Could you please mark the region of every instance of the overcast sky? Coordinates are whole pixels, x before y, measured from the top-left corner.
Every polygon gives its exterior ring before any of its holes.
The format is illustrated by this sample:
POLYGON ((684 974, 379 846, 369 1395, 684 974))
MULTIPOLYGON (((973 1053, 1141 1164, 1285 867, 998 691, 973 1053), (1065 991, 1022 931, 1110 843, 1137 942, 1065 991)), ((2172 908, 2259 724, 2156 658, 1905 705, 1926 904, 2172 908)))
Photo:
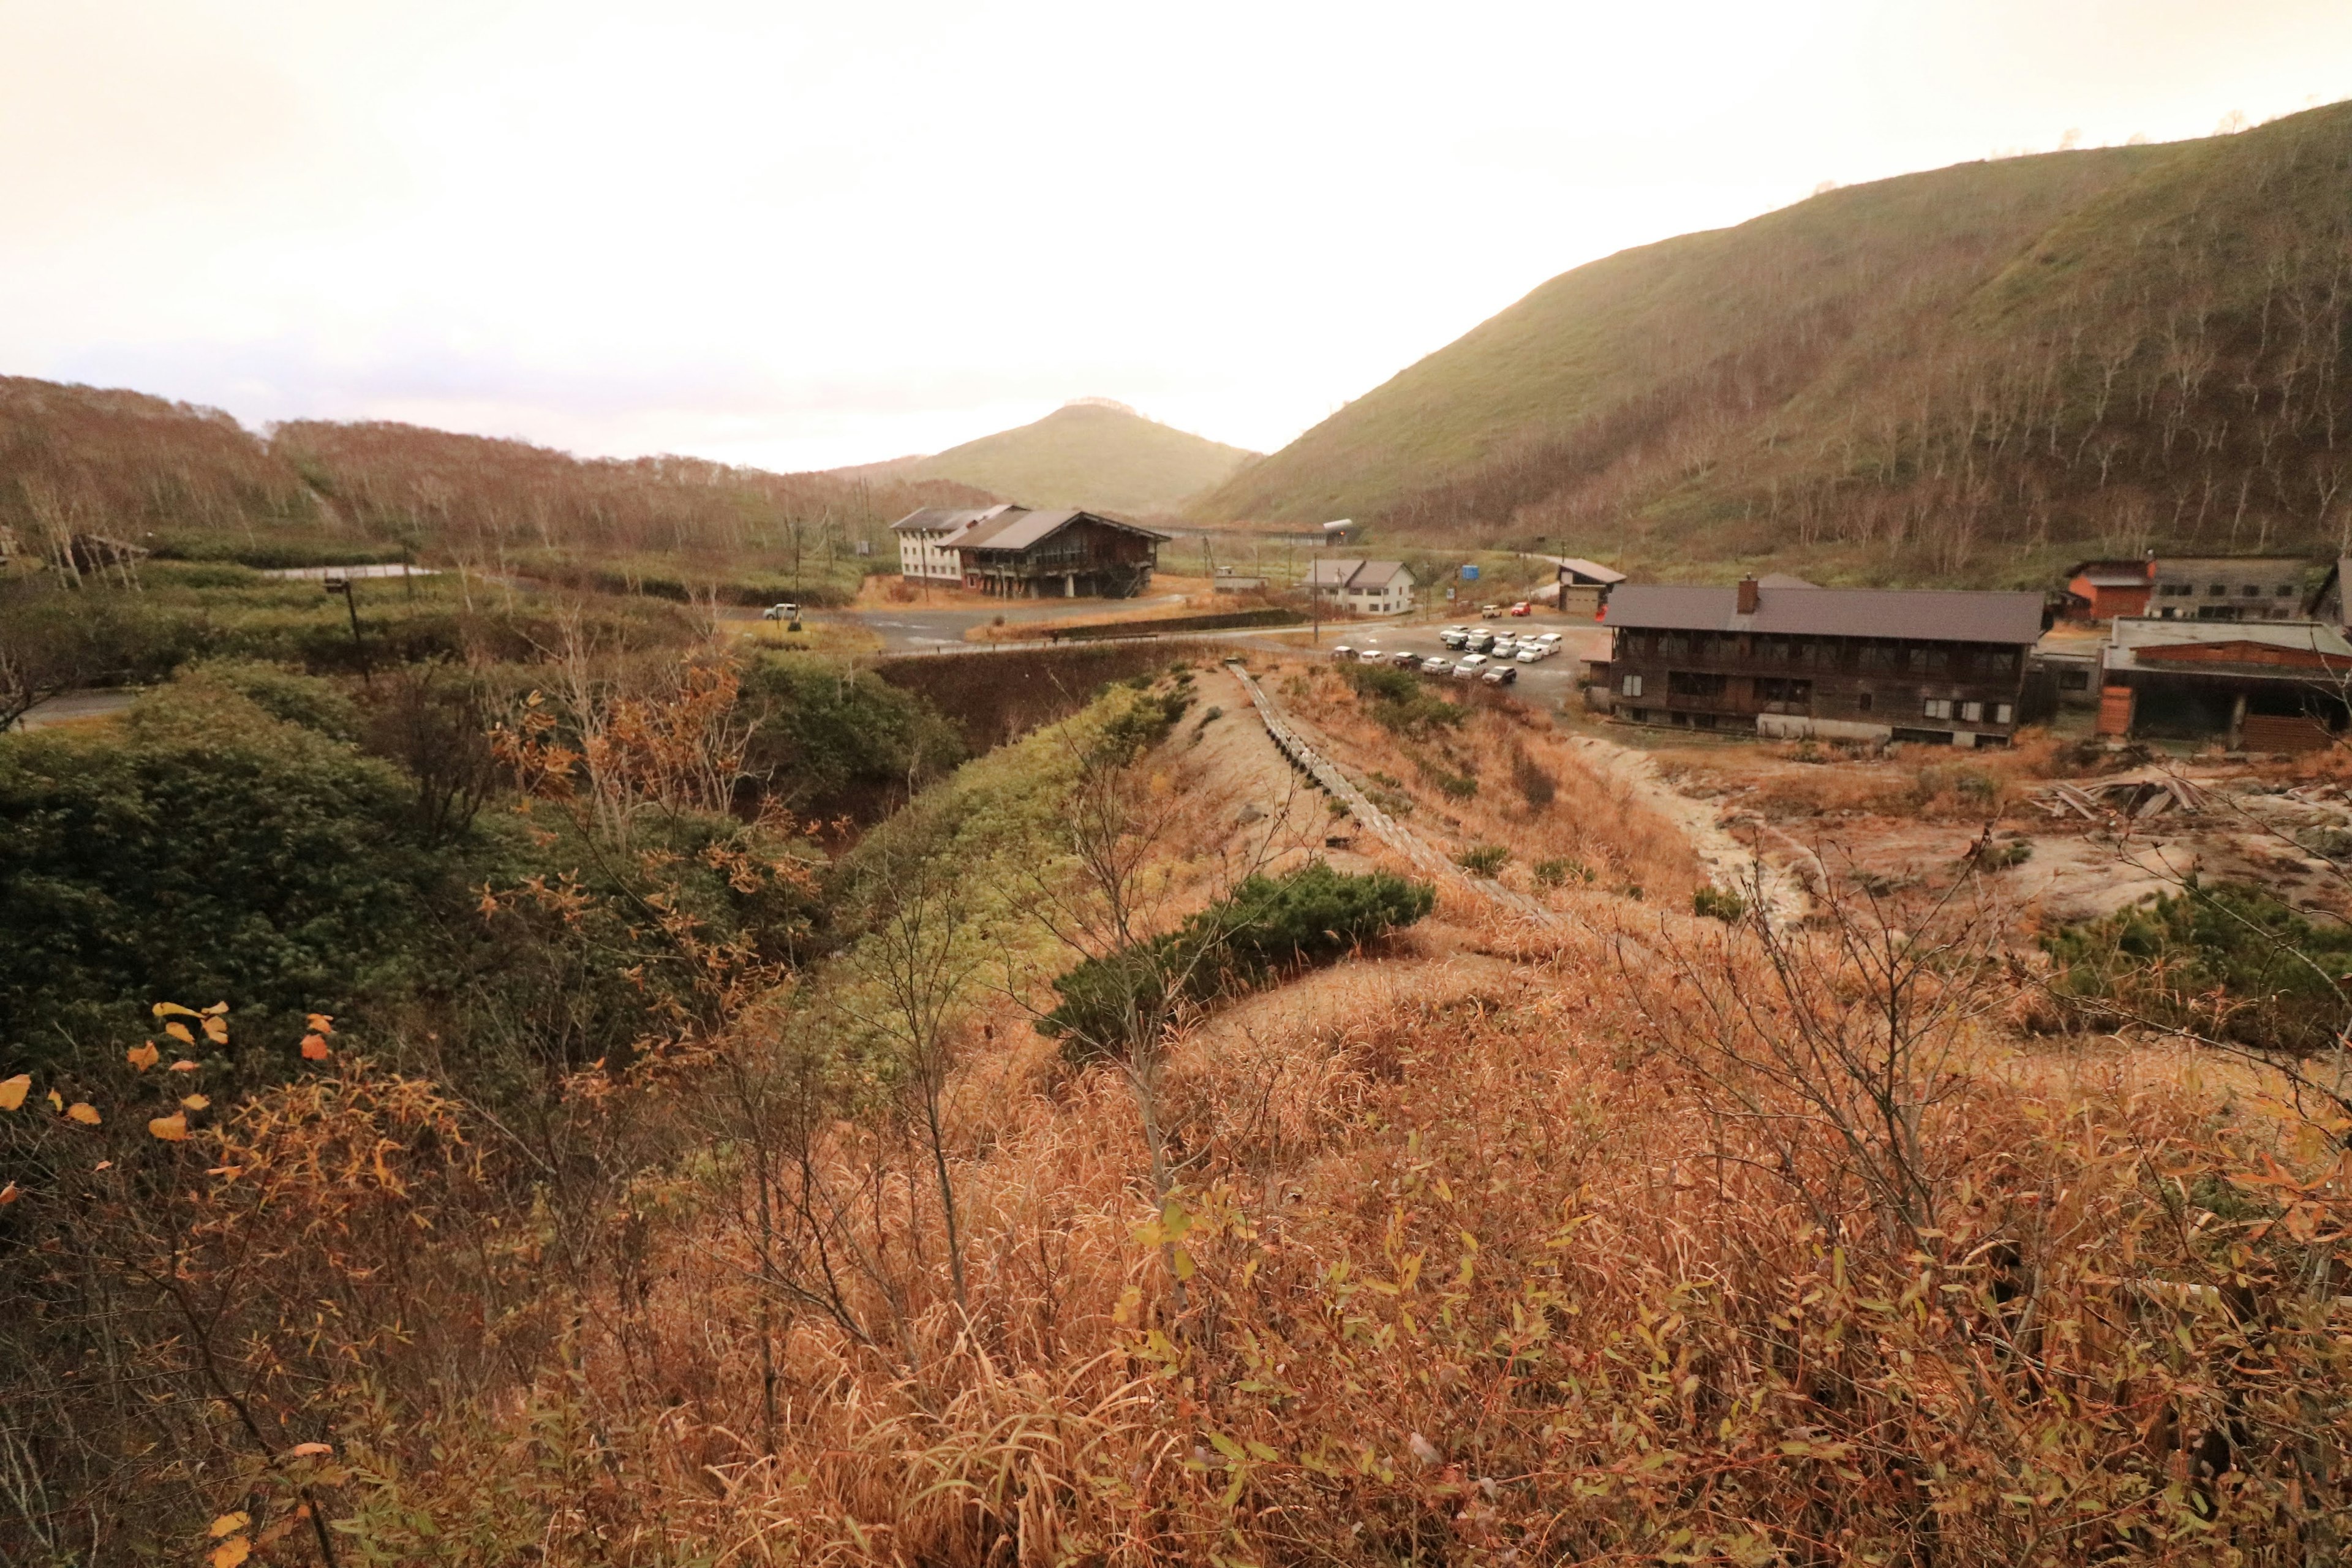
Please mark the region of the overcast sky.
POLYGON ((941 448, 1089 395, 1118 397, 1182 428, 1268 450, 1563 269, 1628 246, 1744 219, 1813 190, 2016 150, 2188 136, 2352 96, 2352 4, 2345 0, 1801 0, 1667 4, 948 4, 546 0, 0 0, 0 372, 128 386, 226 407, 250 425, 295 416, 398 418, 612 455, 676 450, 777 468, 827 466, 941 448))

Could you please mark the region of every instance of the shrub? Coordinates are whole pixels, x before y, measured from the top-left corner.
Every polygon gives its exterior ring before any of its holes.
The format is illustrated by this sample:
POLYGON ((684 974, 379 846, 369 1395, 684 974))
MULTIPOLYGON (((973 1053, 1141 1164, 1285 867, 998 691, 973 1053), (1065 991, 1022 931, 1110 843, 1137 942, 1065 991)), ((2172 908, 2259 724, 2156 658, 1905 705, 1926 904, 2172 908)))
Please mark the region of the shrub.
POLYGON ((1384 727, 1398 733, 1425 734, 1433 730, 1459 725, 1469 710, 1438 697, 1417 674, 1388 666, 1351 664, 1344 667, 1344 674, 1359 696, 1370 702, 1371 717, 1384 727))
POLYGON ((1513 784, 1530 807, 1538 811, 1548 808, 1554 799, 1557 792, 1556 779, 1520 747, 1514 746, 1511 756, 1513 784))
POLYGON ((1595 878, 1594 873, 1581 862, 1571 858, 1549 858, 1537 862, 1533 868, 1533 875, 1539 887, 1557 888, 1574 879, 1590 884, 1595 878))
POLYGON ((2053 932, 2042 943, 2057 967, 2051 989, 2095 1015, 2112 1010, 2260 1049, 2300 1056, 2328 1048, 2346 1022, 2343 987, 2352 977, 2352 927, 2317 924, 2258 888, 2225 883, 2206 887, 2190 879, 2180 894, 2053 932))
POLYGON ((1065 1053, 1076 1060, 1090 1059, 1125 1037, 1131 1018, 1158 1009, 1172 988, 1196 1003, 1258 986, 1280 973, 1335 960, 1364 942, 1423 919, 1433 905, 1433 889, 1389 873, 1343 874, 1319 860, 1281 877, 1252 876, 1227 896, 1171 932, 1118 952, 1085 961, 1053 982, 1060 1003, 1036 1025, 1041 1035, 1065 1040, 1065 1053))
POLYGON ((1736 923, 1744 917, 1747 908, 1744 898, 1737 892, 1703 885, 1695 891, 1693 897, 1693 914, 1701 918, 1710 918, 1728 923, 1736 923))
POLYGON ((1465 850, 1456 857, 1456 864, 1475 876, 1491 878, 1496 875, 1510 858, 1510 851, 1507 847, 1496 845, 1480 845, 1465 850))
POLYGON ((742 701, 758 717, 746 754, 747 767, 770 778, 770 788, 795 810, 822 816, 848 809, 869 817, 911 785, 917 788, 962 762, 966 750, 962 735, 921 695, 890 685, 877 675, 815 654, 771 654, 758 659, 743 671, 742 701))

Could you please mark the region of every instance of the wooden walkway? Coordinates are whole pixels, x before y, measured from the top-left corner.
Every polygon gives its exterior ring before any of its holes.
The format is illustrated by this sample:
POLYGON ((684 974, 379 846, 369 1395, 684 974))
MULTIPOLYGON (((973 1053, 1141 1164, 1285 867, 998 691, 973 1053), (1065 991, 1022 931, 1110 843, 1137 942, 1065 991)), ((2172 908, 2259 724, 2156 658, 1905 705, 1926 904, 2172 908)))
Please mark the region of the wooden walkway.
POLYGON ((1494 879, 1475 876, 1448 858, 1376 805, 1332 763, 1306 742, 1280 708, 1239 663, 1226 665, 1245 689, 1276 743, 1291 763, 1333 797, 1345 805, 1355 821, 1382 841, 1414 868, 1436 880, 1451 881, 1481 898, 1538 924, 1558 927, 1565 919, 1532 898, 1507 888, 1494 879))

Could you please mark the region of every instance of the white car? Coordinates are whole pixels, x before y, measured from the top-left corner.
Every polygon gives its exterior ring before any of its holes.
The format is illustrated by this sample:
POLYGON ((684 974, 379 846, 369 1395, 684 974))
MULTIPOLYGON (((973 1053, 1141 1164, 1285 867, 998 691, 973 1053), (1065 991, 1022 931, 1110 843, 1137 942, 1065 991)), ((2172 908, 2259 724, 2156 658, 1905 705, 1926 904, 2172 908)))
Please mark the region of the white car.
POLYGON ((793 622, 800 619, 800 607, 797 603, 784 602, 772 605, 762 611, 763 620, 793 622))
POLYGON ((1423 673, 1443 674, 1452 669, 1452 663, 1444 658, 1432 656, 1422 660, 1419 667, 1423 673))
POLYGON ((1534 664, 1549 656, 1553 650, 1540 645, 1528 645, 1521 647, 1515 656, 1516 662, 1522 664, 1534 664))
POLYGON ((1538 635, 1535 640, 1556 651, 1563 640, 1561 633, 1554 631, 1549 631, 1538 635))
POLYGON ((1356 657, 1361 663, 1373 664, 1386 662, 1387 657, 1382 651, 1377 648, 1367 647, 1359 651, 1356 657))
POLYGON ((1479 675, 1481 668, 1489 662, 1483 654, 1472 653, 1465 657, 1455 664, 1452 672, 1454 679, 1474 679, 1479 675))
POLYGON ((1453 635, 1467 635, 1468 627, 1459 624, 1450 624, 1439 628, 1439 634, 1441 637, 1453 635))
POLYGON ((1335 658, 1344 660, 1355 657, 1358 650, 1351 645, 1342 643, 1334 647, 1331 653, 1335 658))

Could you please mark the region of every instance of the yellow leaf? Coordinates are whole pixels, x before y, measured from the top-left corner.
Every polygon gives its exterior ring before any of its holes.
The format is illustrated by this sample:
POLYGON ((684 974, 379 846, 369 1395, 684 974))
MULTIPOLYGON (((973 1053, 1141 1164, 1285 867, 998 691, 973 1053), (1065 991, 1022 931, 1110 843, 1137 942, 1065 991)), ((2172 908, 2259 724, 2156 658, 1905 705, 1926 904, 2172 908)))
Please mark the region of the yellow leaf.
POLYGON ((325 1040, 317 1034, 305 1035, 300 1044, 300 1054, 306 1060, 326 1060, 331 1053, 325 1040))
POLYGON ((201 1010, 201 1016, 214 1017, 225 1016, 229 1010, 229 1005, 225 1001, 221 1001, 201 1010))
POLYGON ((247 1561, 250 1554, 250 1544, 243 1535, 237 1535, 228 1539, 214 1549, 210 1555, 211 1568, 236 1568, 247 1561))
POLYGON ((152 1119, 148 1122, 148 1130, 152 1135, 160 1140, 169 1142, 184 1141, 188 1135, 186 1119, 184 1114, 176 1112, 167 1117, 152 1119))
POLYGON ((194 1036, 185 1025, 174 1020, 165 1025, 165 1032, 172 1037, 184 1044, 194 1045, 194 1036))
POLYGON ((58 1091, 54 1089, 48 1092, 47 1097, 53 1110, 60 1112, 64 1111, 64 1102, 58 1091))
POLYGON ((0 1083, 0 1110, 14 1110, 21 1106, 29 1090, 30 1079, 28 1074, 19 1074, 0 1083))
POLYGON ((211 1524, 209 1533, 215 1538, 236 1533, 246 1529, 250 1524, 250 1517, 247 1512, 240 1510, 217 1517, 211 1524))
POLYGON ((152 1011, 154 1016, 160 1019, 172 1016, 200 1016, 194 1010, 172 1003, 160 1002, 153 1005, 152 1011))
POLYGON ((173 1062, 169 1070, 175 1072, 188 1073, 197 1071, 200 1065, 195 1061, 184 1058, 173 1062))
POLYGON ((307 1016, 307 1025, 310 1031, 321 1035, 331 1035, 335 1032, 332 1026, 332 1016, 313 1013, 307 1016))
POLYGON ((64 1112, 68 1119, 82 1124, 92 1126, 100 1125, 102 1120, 100 1113, 87 1102, 76 1101, 64 1112))
POLYGON ((161 1054, 151 1040, 126 1051, 126 1059, 134 1069, 142 1073, 158 1063, 161 1054))
POLYGON ((208 1108, 210 1103, 207 1097, 199 1093, 184 1097, 180 1103, 187 1110, 200 1111, 208 1108))
POLYGON ((299 1458, 321 1456, 332 1453, 331 1446, 321 1442, 306 1442, 294 1447, 288 1451, 289 1458, 299 1458))
POLYGON ((5 1205, 17 1200, 21 1194, 16 1183, 12 1181, 0 1189, 0 1205, 5 1205))
POLYGON ((207 1017, 203 1021, 203 1032, 214 1044, 226 1045, 228 1039, 228 1031, 224 1019, 216 1016, 207 1017))

